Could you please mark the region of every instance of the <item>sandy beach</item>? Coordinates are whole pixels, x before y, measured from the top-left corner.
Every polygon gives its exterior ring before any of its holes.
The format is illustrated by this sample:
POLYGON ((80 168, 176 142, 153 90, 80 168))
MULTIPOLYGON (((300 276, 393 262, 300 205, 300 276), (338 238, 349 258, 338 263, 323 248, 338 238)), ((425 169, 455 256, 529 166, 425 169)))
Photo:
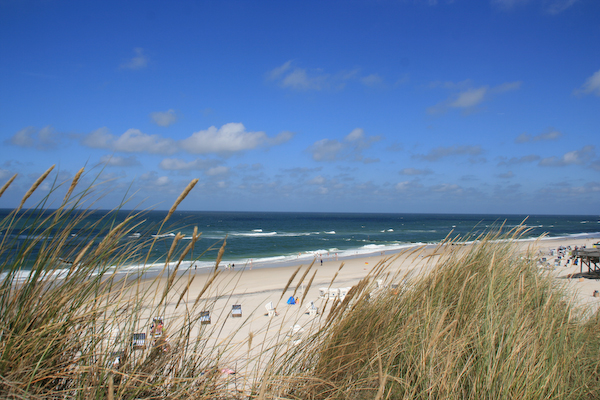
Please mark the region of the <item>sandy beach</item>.
MULTIPOLYGON (((433 244, 409 249, 397 254, 378 254, 341 261, 326 257, 313 263, 287 267, 265 268, 238 268, 229 269, 221 265, 215 278, 212 274, 190 270, 177 279, 166 306, 158 310, 149 303, 145 317, 149 320, 159 315, 163 318, 167 335, 184 321, 186 313, 199 298, 199 309, 210 312, 210 324, 204 324, 191 336, 200 335, 206 340, 206 346, 216 352, 227 349, 219 356, 223 363, 217 367, 229 368, 247 376, 255 374, 264 366, 270 352, 264 350, 281 346, 292 346, 323 324, 333 299, 322 295, 324 288, 350 288, 365 278, 371 279, 369 290, 376 290, 423 277, 428 273, 435 273, 433 268, 440 254, 447 249, 433 244), (234 305, 240 305, 242 317, 233 318, 231 312, 234 305), (267 303, 272 303, 277 315, 268 316, 267 303), (297 298, 299 303, 292 305, 286 304, 290 296, 297 298), (318 309, 317 315, 308 312, 311 303, 318 309), (206 282, 211 282, 205 291, 206 282)), ((587 274, 587 266, 580 275, 581 265, 567 264, 566 257, 560 260, 550 254, 561 246, 567 248, 584 247, 591 248, 600 238, 594 237, 582 239, 563 238, 519 241, 519 245, 523 252, 530 251, 539 260, 547 260, 538 264, 541 270, 555 277, 557 284, 564 284, 573 301, 590 313, 596 310, 600 304, 600 297, 594 297, 594 290, 600 291, 600 279, 587 274)), ((166 277, 158 281, 160 285, 165 285, 166 277)))

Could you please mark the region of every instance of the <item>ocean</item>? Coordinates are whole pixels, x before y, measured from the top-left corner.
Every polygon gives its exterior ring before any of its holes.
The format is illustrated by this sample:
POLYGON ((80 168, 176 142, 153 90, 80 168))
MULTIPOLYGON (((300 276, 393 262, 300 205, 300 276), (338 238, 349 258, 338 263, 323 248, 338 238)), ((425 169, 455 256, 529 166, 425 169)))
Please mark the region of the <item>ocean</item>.
MULTIPOLYGON (((274 212, 206 212, 176 211, 159 233, 159 227, 167 211, 149 211, 143 213, 134 220, 140 224, 121 242, 149 243, 156 239, 146 267, 161 269, 174 237, 180 231, 184 236, 179 248, 189 243, 195 226, 202 234, 193 251, 187 258, 182 268, 203 269, 213 267, 217 252, 225 238, 227 243, 221 264, 255 268, 307 264, 317 258, 340 260, 370 254, 390 254, 415 245, 438 243, 449 235, 472 239, 494 227, 503 226, 505 230, 524 224, 530 229, 522 239, 533 238, 545 234, 548 238, 600 236, 600 215, 495 215, 453 214, 326 213, 274 212)), ((108 231, 105 224, 121 222, 129 215, 130 211, 94 211, 71 231, 65 249, 65 257, 87 244, 92 236, 99 243, 108 231)), ((24 247, 33 235, 37 235, 34 214, 21 219, 19 228, 8 231, 2 225, 0 235, 4 248, 1 257, 10 257, 24 247)), ((0 210, 0 221, 9 215, 10 210, 0 210)), ((118 267, 131 270, 142 267, 136 264, 118 267)), ((149 248, 147 244, 140 252, 145 254, 149 248)))

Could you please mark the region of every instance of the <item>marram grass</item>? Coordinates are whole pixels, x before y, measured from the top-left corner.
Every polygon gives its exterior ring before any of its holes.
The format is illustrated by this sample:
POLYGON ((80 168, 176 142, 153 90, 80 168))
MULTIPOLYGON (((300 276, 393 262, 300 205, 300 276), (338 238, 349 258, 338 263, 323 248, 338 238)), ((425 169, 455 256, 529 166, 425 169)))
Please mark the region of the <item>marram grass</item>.
POLYGON ((456 246, 451 242, 432 271, 423 278, 411 281, 408 287, 400 291, 390 290, 369 301, 359 302, 320 335, 319 340, 289 356, 280 366, 279 379, 273 379, 273 389, 285 394, 285 398, 324 399, 566 399, 595 398, 599 396, 598 368, 600 360, 598 315, 586 322, 551 277, 541 274, 536 266, 519 252, 514 241, 518 236, 518 230, 511 237, 490 233, 470 246, 456 246))
MULTIPOLYGON (((137 276, 117 280, 118 267, 148 261, 147 249, 154 244, 120 240, 136 230, 144 212, 134 212, 121 224, 110 215, 78 232, 85 240, 77 247, 69 246, 69 235, 91 211, 80 208, 91 195, 91 187, 76 192, 83 171, 78 172, 58 210, 46 210, 52 199, 46 197, 31 211, 19 210, 48 175, 48 171, 29 189, 18 209, 0 223, 0 274, 0 399, 231 399, 246 398, 279 399, 574 399, 599 397, 600 314, 588 318, 575 308, 554 280, 541 272, 517 248, 518 230, 504 236, 493 231, 467 246, 457 238, 449 239, 436 250, 439 254, 429 273, 413 277, 396 288, 374 290, 374 282, 383 278, 389 284, 404 279, 391 269, 391 259, 383 259, 368 276, 352 288, 344 300, 326 304, 320 315, 320 329, 296 346, 258 344, 264 348, 241 387, 226 384, 214 370, 223 363, 229 342, 216 349, 207 338, 220 325, 201 326, 200 311, 211 307, 210 300, 225 295, 212 288, 221 272, 217 264, 196 298, 187 298, 194 275, 176 275, 167 267, 158 281, 143 281, 137 276), (152 316, 161 315, 168 302, 184 315, 181 323, 171 328, 168 339, 140 351, 131 351, 128 344, 132 335, 151 322, 152 316), (25 243, 17 247, 16 235, 27 236, 25 243), (65 266, 64 260, 73 260, 66 273, 58 274, 65 266), (23 275, 23 265, 31 266, 31 273, 23 275)), ((183 250, 173 247, 164 256, 165 267, 173 259, 176 270, 201 233, 194 230, 194 239, 183 250)), ((315 278, 317 269, 310 265, 298 279, 297 287, 309 277, 302 301, 315 278)), ((197 182, 192 181, 171 207, 165 222, 197 182)), ((247 354, 261 337, 261 332, 250 332, 246 343, 247 354)), ((286 289, 295 281, 299 269, 289 278, 286 289)), ((12 184, 14 177, 1 188, 0 195, 12 184)), ((223 239, 218 258, 222 257, 226 245, 223 239)))

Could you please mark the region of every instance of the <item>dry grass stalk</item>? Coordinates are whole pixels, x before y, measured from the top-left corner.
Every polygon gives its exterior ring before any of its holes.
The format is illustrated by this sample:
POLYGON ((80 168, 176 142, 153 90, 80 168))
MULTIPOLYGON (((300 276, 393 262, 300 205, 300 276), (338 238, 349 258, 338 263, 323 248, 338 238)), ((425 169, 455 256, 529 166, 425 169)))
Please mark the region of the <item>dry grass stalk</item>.
POLYGON ((191 278, 188 279, 188 282, 185 288, 182 292, 179 298, 175 308, 177 309, 186 293, 188 292, 190 286, 194 280, 196 276, 197 275, 192 275, 191 278))
POLYGON ((76 174, 73 179, 69 188, 64 198, 63 203, 67 202, 78 183, 80 178, 84 171, 84 167, 82 167, 76 174))
POLYGON ((16 178, 18 174, 14 174, 0 189, 0 198, 3 194, 16 178))
POLYGON ((41 184, 55 167, 55 165, 52 165, 49 169, 44 172, 34 183, 26 193, 22 199, 20 204, 17 209, 17 213, 21 209, 26 201, 35 191, 41 184))
POLYGON ((296 269, 292 274, 288 280, 284 288, 280 297, 279 302, 284 297, 287 290, 291 284, 293 280, 298 273, 302 267, 302 265, 301 265, 296 268, 296 269))
POLYGON ((193 179, 179 196, 174 203, 164 220, 163 223, 169 220, 172 215, 182 201, 186 198, 189 193, 197 183, 199 179, 193 179))
POLYGON ((304 291, 300 304, 304 304, 304 301, 312 285, 312 283, 318 271, 316 270, 315 270, 308 283, 305 290, 304 291))

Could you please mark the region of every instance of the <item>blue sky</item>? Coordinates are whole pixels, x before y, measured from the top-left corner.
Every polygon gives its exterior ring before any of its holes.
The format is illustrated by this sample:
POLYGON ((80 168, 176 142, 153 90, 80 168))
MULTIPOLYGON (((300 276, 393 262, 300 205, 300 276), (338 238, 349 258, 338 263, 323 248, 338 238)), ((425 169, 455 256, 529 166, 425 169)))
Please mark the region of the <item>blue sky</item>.
POLYGON ((600 213, 600 1, 589 0, 210 1, 0 1, 0 186, 16 173, 17 177, 0 199, 0 207, 15 207, 32 183, 51 165, 57 164, 51 175, 25 205, 32 206, 55 184, 66 182, 52 197, 58 204, 77 170, 86 167, 82 186, 94 184, 95 207, 111 208, 130 198, 125 207, 168 209, 189 181, 198 177, 199 183, 179 207, 186 210, 574 214, 600 213))

